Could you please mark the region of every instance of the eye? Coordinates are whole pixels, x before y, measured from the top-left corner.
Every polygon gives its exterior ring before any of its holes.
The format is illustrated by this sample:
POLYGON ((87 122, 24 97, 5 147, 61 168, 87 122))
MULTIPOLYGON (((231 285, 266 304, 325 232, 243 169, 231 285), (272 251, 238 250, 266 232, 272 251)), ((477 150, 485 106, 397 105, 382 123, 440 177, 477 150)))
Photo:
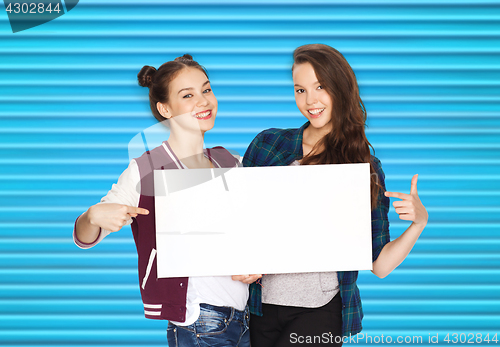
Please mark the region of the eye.
POLYGON ((300 94, 304 92, 304 89, 298 89, 297 88, 296 93, 300 94))
POLYGON ((203 93, 209 93, 213 90, 209 88, 208 88, 204 90, 203 93))
POLYGON ((188 98, 192 97, 192 94, 187 94, 182 97, 184 98, 188 98))
POLYGON ((319 86, 318 87, 317 89, 323 89, 321 85, 319 86))

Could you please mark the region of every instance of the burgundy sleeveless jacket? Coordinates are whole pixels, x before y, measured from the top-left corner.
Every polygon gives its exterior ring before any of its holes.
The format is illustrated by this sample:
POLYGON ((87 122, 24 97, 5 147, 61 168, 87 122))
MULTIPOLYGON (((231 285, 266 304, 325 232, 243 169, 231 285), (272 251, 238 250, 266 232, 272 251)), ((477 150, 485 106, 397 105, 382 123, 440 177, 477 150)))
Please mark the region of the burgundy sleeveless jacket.
MULTIPOLYGON (((141 295, 144 306, 145 317, 150 319, 171 320, 179 322, 184 322, 186 318, 186 301, 188 278, 157 278, 156 236, 155 223, 154 179, 153 170, 182 169, 181 164, 165 141, 162 145, 144 153, 141 157, 135 159, 138 165, 140 176, 140 192, 139 207, 149 210, 149 215, 139 215, 134 219, 131 226, 138 255, 138 270, 141 295)), ((212 161, 215 167, 230 168, 239 166, 239 161, 223 147, 217 146, 203 151, 212 161)))

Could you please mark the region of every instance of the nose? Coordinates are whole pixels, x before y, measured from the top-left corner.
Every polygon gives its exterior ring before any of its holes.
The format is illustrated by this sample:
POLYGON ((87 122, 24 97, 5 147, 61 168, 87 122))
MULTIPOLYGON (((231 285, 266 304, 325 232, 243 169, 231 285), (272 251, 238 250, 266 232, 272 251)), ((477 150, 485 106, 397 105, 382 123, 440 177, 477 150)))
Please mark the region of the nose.
POLYGON ((315 95, 311 93, 308 93, 306 96, 306 102, 308 105, 312 105, 318 102, 318 101, 315 95))
POLYGON ((198 107, 203 107, 208 106, 210 102, 209 101, 203 94, 198 98, 196 105, 198 107))

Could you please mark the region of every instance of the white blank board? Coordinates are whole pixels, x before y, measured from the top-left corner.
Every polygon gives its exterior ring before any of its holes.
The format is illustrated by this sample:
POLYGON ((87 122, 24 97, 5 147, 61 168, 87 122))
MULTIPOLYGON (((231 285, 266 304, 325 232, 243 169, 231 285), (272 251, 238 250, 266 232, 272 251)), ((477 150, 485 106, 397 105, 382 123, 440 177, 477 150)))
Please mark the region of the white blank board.
POLYGON ((220 276, 242 274, 263 274, 361 270, 372 270, 371 212, 370 205, 370 170, 369 163, 291 166, 252 167, 176 170, 154 170, 158 277, 220 276))

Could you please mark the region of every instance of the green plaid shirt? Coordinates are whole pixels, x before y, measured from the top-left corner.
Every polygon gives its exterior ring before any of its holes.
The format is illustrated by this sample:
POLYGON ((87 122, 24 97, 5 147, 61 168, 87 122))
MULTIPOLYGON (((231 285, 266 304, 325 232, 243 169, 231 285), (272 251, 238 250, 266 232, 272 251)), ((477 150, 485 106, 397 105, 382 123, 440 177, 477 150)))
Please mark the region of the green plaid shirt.
MULTIPOLYGON (((303 157, 302 142, 303 132, 310 122, 306 122, 302 127, 293 129, 281 129, 273 128, 263 131, 256 136, 248 148, 243 159, 243 166, 247 167, 254 166, 284 166, 289 165, 295 160, 299 160, 303 157)), ((354 335, 360 332, 362 328, 361 323, 363 316, 360 294, 356 282, 358 275, 358 271, 343 271, 338 273, 339 287, 343 305, 342 314, 343 325, 342 330, 344 336, 354 335)), ((378 197, 379 204, 372 212, 372 248, 373 262, 377 259, 383 247, 390 241, 388 216, 389 206, 389 198, 384 196, 382 189, 378 197)), ((261 288, 260 284, 252 283, 250 287, 249 307, 251 313, 262 316, 261 288)), ((378 158, 372 155, 371 157, 379 178, 379 182, 385 190, 385 176, 378 158)))

